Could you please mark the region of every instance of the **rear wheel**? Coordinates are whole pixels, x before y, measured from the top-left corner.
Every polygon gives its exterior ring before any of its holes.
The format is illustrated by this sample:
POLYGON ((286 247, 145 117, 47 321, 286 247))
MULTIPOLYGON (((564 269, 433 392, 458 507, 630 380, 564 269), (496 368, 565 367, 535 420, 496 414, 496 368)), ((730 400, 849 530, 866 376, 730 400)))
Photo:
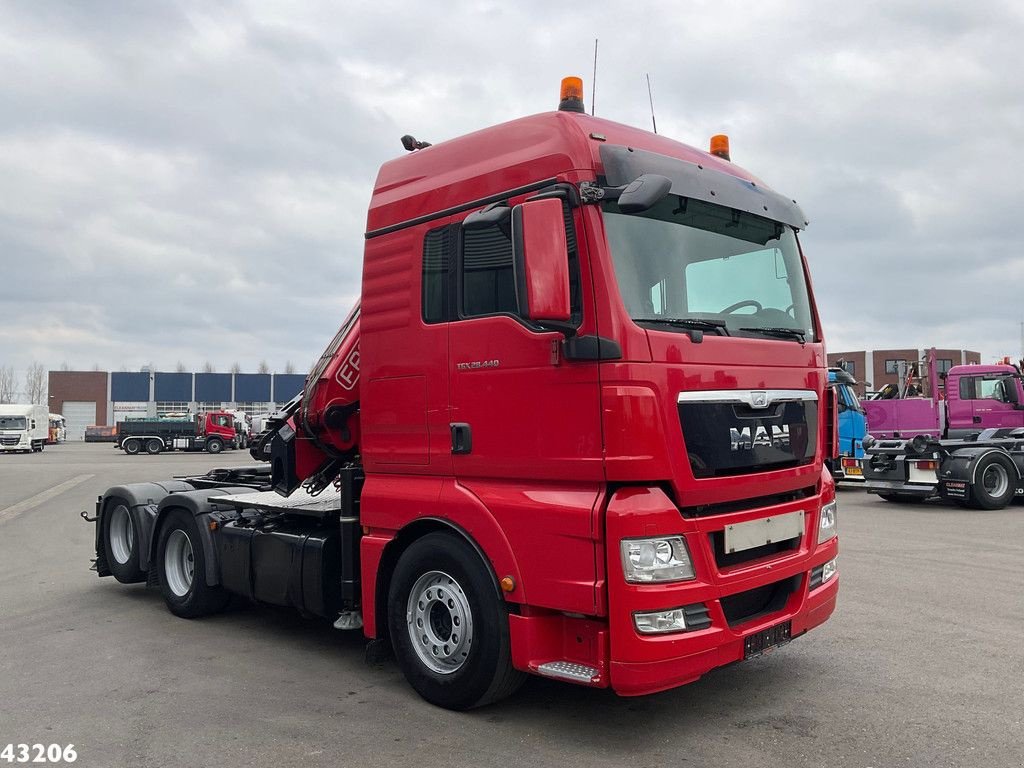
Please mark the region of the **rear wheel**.
POLYGON ((1012 460, 1003 453, 990 453, 981 457, 975 466, 974 477, 971 487, 971 498, 972 506, 982 509, 992 510, 1001 509, 1007 506, 1013 498, 1016 489, 1017 473, 1012 460))
POLYGON ((160 453, 163 450, 164 446, 162 441, 153 437, 146 442, 146 452, 151 455, 155 455, 160 453))
POLYGON ((197 523, 192 515, 181 509, 174 509, 168 513, 160 532, 157 556, 157 573, 161 592, 170 611, 181 618, 195 618, 215 613, 223 609, 230 596, 222 587, 210 585, 206 580, 205 557, 197 523))
POLYGON ((130 455, 135 455, 139 453, 141 449, 141 442, 137 439, 132 438, 125 441, 122 446, 125 452, 130 455))
POLYGON ((146 576, 139 566, 139 546, 134 523, 129 504, 126 500, 120 497, 110 497, 107 501, 102 526, 102 533, 108 567, 118 581, 124 583, 135 583, 145 580, 146 576))
POLYGON ((499 596, 492 574, 475 550, 465 542, 445 533, 432 533, 413 543, 402 555, 393 574, 388 597, 388 625, 397 659, 408 681, 425 700, 447 709, 462 710, 484 705, 512 694, 526 677, 512 667, 507 608, 499 596))
POLYGON ((207 441, 205 450, 211 454, 218 454, 223 451, 224 446, 223 442, 219 439, 212 439, 207 441))

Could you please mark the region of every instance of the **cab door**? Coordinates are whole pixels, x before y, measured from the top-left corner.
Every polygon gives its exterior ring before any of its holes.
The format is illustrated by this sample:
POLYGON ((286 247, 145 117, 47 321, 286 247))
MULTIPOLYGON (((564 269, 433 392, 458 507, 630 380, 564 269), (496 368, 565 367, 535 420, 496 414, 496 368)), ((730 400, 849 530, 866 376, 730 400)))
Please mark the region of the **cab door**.
POLYGON ((1016 383, 1013 377, 1005 375, 971 377, 974 382, 974 387, 972 407, 974 428, 981 430, 996 428, 1015 428, 1024 426, 1024 411, 1015 408, 1016 404, 1012 399, 1010 388, 1016 388, 1016 383))
MULTIPOLYGON (((594 510, 604 481, 597 360, 567 360, 563 351, 564 333, 532 325, 519 311, 510 219, 499 215, 492 225, 473 226, 472 216, 458 232, 456 315, 450 326, 451 451, 457 483, 475 496, 497 520, 519 559, 531 604, 591 613, 597 606, 594 510)), ((590 283, 585 251, 577 241, 574 214, 564 202, 574 323, 593 324, 592 312, 583 306, 584 285, 590 283)))

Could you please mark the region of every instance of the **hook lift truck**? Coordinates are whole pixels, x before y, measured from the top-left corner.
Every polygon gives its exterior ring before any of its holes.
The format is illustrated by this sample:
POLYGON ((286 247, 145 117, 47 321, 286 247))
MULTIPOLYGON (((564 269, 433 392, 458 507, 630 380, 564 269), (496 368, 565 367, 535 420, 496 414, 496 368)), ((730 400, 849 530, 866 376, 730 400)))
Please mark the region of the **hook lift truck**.
POLYGON ((796 235, 807 223, 798 205, 730 162, 726 136, 714 137, 710 153, 584 113, 580 79, 567 78, 558 111, 527 117, 433 146, 406 136, 406 155, 381 167, 368 213, 361 298, 308 377, 303 391, 257 438, 250 452, 268 464, 213 470, 205 476, 111 487, 95 504, 97 574, 157 586, 173 614, 191 619, 219 611, 233 594, 331 620, 340 629, 361 629, 375 650, 392 649, 410 684, 428 701, 454 710, 483 705, 512 693, 528 673, 637 696, 688 683, 717 667, 771 651, 827 620, 838 593, 835 487, 824 461, 837 455, 837 415, 807 269, 796 235))
POLYGON ((906 396, 910 377, 902 373, 899 397, 869 400, 865 404, 869 433, 862 442, 866 453, 862 463, 866 491, 894 503, 920 502, 934 496, 966 506, 984 509, 1003 509, 1015 498, 1024 497, 1024 382, 1019 365, 1012 365, 1007 357, 998 365, 954 365, 943 375, 936 370, 935 350, 931 350, 923 364, 927 366, 930 397, 906 396), (945 378, 945 386, 940 390, 939 379, 945 378))

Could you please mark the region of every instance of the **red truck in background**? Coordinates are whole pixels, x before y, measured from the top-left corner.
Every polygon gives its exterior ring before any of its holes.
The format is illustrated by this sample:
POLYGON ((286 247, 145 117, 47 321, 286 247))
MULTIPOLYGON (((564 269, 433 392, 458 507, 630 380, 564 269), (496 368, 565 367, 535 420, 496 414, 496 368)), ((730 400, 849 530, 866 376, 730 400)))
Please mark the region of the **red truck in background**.
POLYGON ((144 451, 149 454, 158 454, 164 451, 180 450, 185 451, 204 451, 215 454, 236 446, 235 418, 230 412, 212 411, 185 418, 150 418, 128 419, 117 424, 117 446, 131 456, 144 451))
POLYGON ((404 136, 408 154, 381 167, 368 213, 361 299, 308 377, 304 390, 256 439, 251 452, 271 465, 219 470, 203 477, 111 487, 96 503, 96 571, 124 582, 155 581, 172 613, 189 618, 216 612, 232 593, 326 618, 393 650, 409 682, 426 700, 453 710, 479 706, 512 693, 527 672, 637 696, 692 682, 716 667, 759 655, 822 624, 834 610, 838 589, 835 487, 824 460, 837 455, 836 405, 828 381, 820 324, 797 234, 807 224, 799 206, 730 162, 724 137, 715 137, 712 153, 583 113, 581 81, 567 79, 558 111, 516 120, 433 146, 404 136))
POLYGON ((929 396, 922 396, 920 387, 912 383, 912 376, 901 377, 900 386, 890 385, 875 398, 863 403, 867 418, 869 438, 864 441, 866 455, 862 462, 866 490, 888 501, 904 503, 924 500, 936 494, 967 505, 989 509, 1004 508, 1013 498, 1024 496, 1024 391, 1020 367, 1007 362, 993 365, 955 365, 944 375, 945 387, 940 390, 933 349, 923 361, 928 370, 929 396))

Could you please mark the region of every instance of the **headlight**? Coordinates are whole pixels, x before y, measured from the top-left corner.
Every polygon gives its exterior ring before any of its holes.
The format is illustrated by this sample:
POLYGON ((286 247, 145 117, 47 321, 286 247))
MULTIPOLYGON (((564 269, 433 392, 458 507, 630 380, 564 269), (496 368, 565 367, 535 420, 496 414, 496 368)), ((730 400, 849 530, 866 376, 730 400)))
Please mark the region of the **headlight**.
POLYGON ((628 583, 646 583, 680 581, 695 578, 692 563, 684 541, 680 536, 646 539, 629 539, 620 541, 621 556, 625 578, 628 583))
POLYGON ((837 502, 834 500, 822 506, 819 518, 818 545, 834 538, 837 534, 837 502))

